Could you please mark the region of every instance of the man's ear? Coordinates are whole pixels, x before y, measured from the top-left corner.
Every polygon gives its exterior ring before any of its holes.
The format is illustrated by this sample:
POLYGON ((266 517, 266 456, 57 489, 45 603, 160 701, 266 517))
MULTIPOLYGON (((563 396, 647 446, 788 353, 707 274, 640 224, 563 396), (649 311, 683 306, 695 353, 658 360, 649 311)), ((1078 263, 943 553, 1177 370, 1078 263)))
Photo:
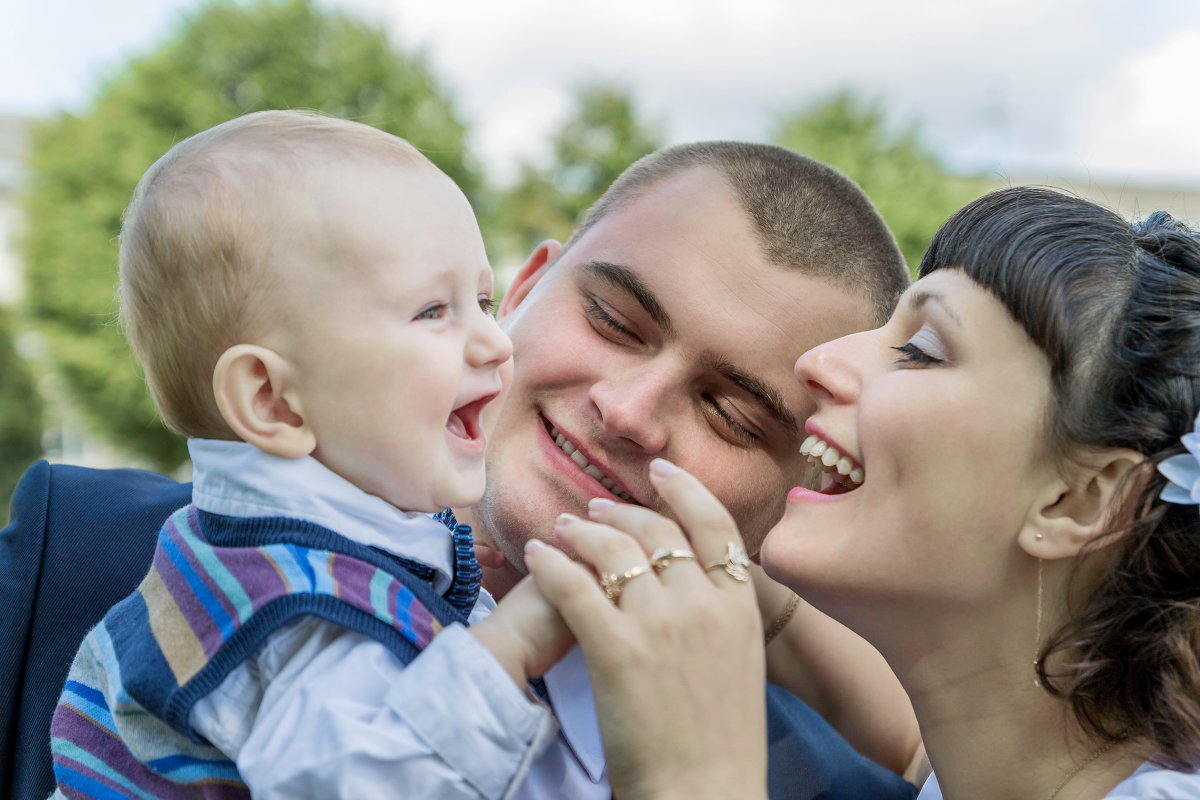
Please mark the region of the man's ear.
POLYGON ((538 245, 512 281, 501 302, 497 314, 498 320, 503 320, 519 306, 549 268, 562 253, 563 247, 557 240, 549 239, 538 245))
POLYGON ((1142 454, 1128 448, 1108 448, 1089 453, 1080 463, 1069 465, 1069 475, 1047 487, 1046 495, 1033 507, 1026 525, 1019 538, 1020 547, 1035 558, 1052 559, 1077 556, 1087 544, 1103 537, 1117 521, 1129 492, 1136 490, 1137 481, 1135 471, 1144 461, 1142 454))
POLYGON ((298 392, 290 380, 292 369, 286 360, 270 349, 254 345, 239 344, 228 349, 220 356, 214 370, 213 383, 215 398, 224 420, 239 438, 270 454, 286 458, 299 458, 311 453, 316 446, 315 435, 304 419, 298 392))

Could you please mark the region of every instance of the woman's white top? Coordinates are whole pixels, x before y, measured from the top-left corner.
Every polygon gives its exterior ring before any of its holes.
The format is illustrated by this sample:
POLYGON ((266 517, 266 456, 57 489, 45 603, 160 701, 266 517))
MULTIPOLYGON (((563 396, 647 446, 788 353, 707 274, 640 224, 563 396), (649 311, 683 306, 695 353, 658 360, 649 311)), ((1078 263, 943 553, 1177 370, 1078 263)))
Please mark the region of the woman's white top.
MULTIPOLYGON (((1105 800, 1200 800, 1200 774, 1179 772, 1155 766, 1147 762, 1105 796, 1105 800)), ((916 800, 944 800, 935 775, 931 774, 916 800)))

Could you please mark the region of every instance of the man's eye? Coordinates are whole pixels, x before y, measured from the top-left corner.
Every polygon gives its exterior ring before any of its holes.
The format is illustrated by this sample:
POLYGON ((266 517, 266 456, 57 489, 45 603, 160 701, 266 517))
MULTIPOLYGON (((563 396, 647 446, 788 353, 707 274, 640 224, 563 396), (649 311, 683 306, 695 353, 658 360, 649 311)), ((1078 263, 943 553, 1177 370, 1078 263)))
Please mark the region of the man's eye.
POLYGON ((716 398, 711 395, 705 394, 702 399, 711 412, 739 443, 747 446, 751 446, 759 441, 759 437, 737 421, 726 409, 722 407, 716 398))
POLYGON ((414 318, 416 320, 435 320, 443 318, 448 313, 448 306, 444 303, 432 303, 421 309, 414 318))
POLYGON ((589 297, 585 301, 585 313, 592 319, 620 338, 628 340, 641 345, 642 341, 635 333, 615 319, 596 299, 589 297))
POLYGON ((916 366, 931 365, 943 363, 943 359, 935 357, 926 352, 911 341, 901 346, 894 346, 890 348, 897 351, 902 354, 896 360, 897 365, 912 366, 916 366))

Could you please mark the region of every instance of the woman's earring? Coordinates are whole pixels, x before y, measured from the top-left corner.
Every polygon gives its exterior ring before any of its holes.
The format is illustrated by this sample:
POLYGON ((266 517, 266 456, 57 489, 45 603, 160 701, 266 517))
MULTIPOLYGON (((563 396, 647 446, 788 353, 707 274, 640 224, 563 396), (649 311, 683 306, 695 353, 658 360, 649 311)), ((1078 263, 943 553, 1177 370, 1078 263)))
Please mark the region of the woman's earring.
MULTIPOLYGON (((1034 685, 1038 688, 1042 688, 1039 671, 1039 667, 1041 643, 1043 592, 1043 560, 1039 558, 1037 568, 1037 584, 1035 638, 1035 647, 1033 663, 1035 671, 1034 685)), ((1035 539, 1043 539, 1043 534, 1037 533, 1035 539)))

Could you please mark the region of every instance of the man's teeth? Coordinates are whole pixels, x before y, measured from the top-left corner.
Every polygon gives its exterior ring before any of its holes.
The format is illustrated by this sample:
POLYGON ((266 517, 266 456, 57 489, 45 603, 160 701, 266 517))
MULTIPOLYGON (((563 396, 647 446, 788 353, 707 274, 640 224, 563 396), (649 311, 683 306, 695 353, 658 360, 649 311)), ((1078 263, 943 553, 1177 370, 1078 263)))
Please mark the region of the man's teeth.
POLYGON ((865 475, 864 470, 828 443, 816 435, 811 435, 801 444, 800 453, 808 457, 811 462, 820 466, 823 471, 834 475, 836 480, 851 488, 855 488, 863 483, 865 475))
POLYGON ((595 479, 606 489, 625 502, 635 502, 631 497, 617 486, 613 480, 609 478, 598 468, 591 464, 582 453, 564 436, 551 426, 549 431, 557 446, 577 464, 586 473, 595 479))

